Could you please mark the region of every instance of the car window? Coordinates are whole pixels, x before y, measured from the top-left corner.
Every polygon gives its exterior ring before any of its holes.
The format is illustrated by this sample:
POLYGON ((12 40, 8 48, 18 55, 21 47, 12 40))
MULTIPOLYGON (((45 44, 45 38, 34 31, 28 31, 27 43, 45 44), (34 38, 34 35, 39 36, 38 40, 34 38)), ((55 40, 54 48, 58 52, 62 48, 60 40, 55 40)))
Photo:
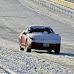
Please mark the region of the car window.
POLYGON ((51 33, 54 31, 52 29, 48 29, 46 28, 44 29, 33 29, 29 30, 29 33, 38 32, 42 32, 42 33, 46 31, 46 32, 51 33))

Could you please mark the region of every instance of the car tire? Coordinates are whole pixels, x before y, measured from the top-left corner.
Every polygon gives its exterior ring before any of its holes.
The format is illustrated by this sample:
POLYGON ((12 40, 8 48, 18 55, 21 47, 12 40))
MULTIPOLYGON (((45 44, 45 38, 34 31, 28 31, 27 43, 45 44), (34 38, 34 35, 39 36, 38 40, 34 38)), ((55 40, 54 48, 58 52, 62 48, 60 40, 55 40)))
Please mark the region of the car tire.
POLYGON ((55 50, 55 54, 59 54, 60 52, 60 50, 55 50))
POLYGON ((21 46, 20 46, 20 50, 24 51, 24 48, 21 48, 21 46))
POLYGON ((28 48, 28 44, 26 40, 26 52, 31 52, 31 50, 32 49, 28 48))
POLYGON ((53 50, 47 50, 50 55, 51 53, 51 51, 53 50))

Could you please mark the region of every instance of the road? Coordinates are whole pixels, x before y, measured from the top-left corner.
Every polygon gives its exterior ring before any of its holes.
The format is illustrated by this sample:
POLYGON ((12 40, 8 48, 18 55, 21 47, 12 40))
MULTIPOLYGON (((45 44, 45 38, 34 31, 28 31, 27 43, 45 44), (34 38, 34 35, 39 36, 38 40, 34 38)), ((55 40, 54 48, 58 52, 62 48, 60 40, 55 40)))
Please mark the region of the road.
MULTIPOLYGON (((33 62, 32 65, 36 65, 34 64, 36 63, 32 61, 37 61, 36 64, 42 65, 40 66, 42 67, 37 67, 35 68, 40 68, 44 69, 43 64, 40 64, 44 62, 41 60, 49 60, 44 63, 44 65, 49 62, 49 65, 52 66, 53 66, 55 71, 52 70, 54 69, 51 69, 50 70, 51 73, 56 73, 56 74, 58 73, 59 74, 59 72, 70 73, 69 70, 73 72, 71 73, 73 74, 74 64, 73 66, 74 62, 74 21, 72 21, 68 19, 66 19, 50 12, 45 8, 39 5, 37 5, 28 0, 29 1, 23 0, 0 0, 0 58, 1 56, 0 60, 2 61, 1 64, 0 68, 0 72, 2 71, 6 73, 6 74, 13 73, 7 69, 7 71, 5 67, 5 66, 12 70, 13 71, 17 73, 21 73, 20 72, 14 71, 18 69, 13 70, 8 64, 7 62, 7 67, 4 61, 3 63, 4 60, 9 62, 13 64, 14 64, 14 62, 15 62, 15 65, 16 65, 16 62, 21 65, 22 67, 23 64, 23 68, 24 68, 24 67, 23 63, 22 65, 21 64, 16 61, 13 60, 18 60, 13 56, 8 56, 13 54, 9 51, 15 51, 16 53, 15 52, 16 55, 19 60, 20 61, 21 56, 19 59, 17 55, 18 52, 18 56, 19 55, 22 53, 23 55, 24 56, 31 56, 30 58, 31 62, 33 62), (57 55, 45 53, 37 53, 33 52, 31 53, 27 53, 23 52, 19 51, 19 45, 18 41, 19 35, 27 26, 31 26, 29 25, 37 25, 50 26, 56 33, 61 35, 61 51, 60 55, 57 55), (57 64, 57 67, 61 67, 60 68, 56 68, 56 66, 57 64), (66 66, 68 68, 65 70, 66 66), (33 58, 35 57, 35 59, 31 59, 33 58), (38 55, 39 57, 35 56, 38 55), (12 57, 14 58, 12 60, 12 57), (1 59, 2 57, 3 59, 3 60, 1 59), (37 60, 40 59, 40 61, 37 60), (41 63, 39 62, 42 61, 41 63), (63 72, 66 71, 67 71, 67 72, 63 72), (23 53, 25 53, 24 55, 23 53), (11 59, 9 59, 10 57, 11 59), (3 66, 4 64, 4 68, 3 66), (7 52, 4 52, 5 51, 7 52), (51 58, 48 58, 49 57, 51 58), (36 59, 37 58, 39 59, 36 59), (63 59, 60 59, 61 58, 63 59), (56 60, 57 59, 59 60, 56 60), (61 62, 62 61, 64 62, 61 62), (50 64, 51 62, 51 65, 50 64), (4 70, 6 71, 3 71, 4 70)), ((47 71, 48 69, 42 71, 41 69, 37 69, 37 73, 40 74, 41 72, 43 73, 47 73, 49 74, 49 71, 47 71)), ((31 69, 30 73, 32 72, 33 73, 32 71, 36 72, 35 69, 31 69)), ((30 64, 27 65, 27 66, 29 65, 30 67, 31 68, 30 64)), ((27 58, 26 58, 26 59, 30 60, 27 58)), ((14 66, 16 68, 18 67, 14 66)), ((27 62, 26 60, 25 63, 27 62)), ((22 70, 20 71, 23 71, 23 69, 22 70)), ((27 71, 26 69, 25 71, 27 71)), ((26 73, 28 74, 28 72, 26 73)))

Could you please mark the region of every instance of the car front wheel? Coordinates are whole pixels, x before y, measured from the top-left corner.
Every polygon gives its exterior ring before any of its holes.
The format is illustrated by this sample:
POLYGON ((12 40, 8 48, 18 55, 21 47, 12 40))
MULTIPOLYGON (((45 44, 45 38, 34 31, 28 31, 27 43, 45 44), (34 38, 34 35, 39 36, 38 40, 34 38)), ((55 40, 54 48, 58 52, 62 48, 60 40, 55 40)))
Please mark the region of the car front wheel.
POLYGON ((21 46, 20 46, 20 50, 24 51, 24 48, 21 48, 21 46))
POLYGON ((28 48, 28 44, 26 40, 26 52, 31 52, 31 50, 32 49, 28 48))

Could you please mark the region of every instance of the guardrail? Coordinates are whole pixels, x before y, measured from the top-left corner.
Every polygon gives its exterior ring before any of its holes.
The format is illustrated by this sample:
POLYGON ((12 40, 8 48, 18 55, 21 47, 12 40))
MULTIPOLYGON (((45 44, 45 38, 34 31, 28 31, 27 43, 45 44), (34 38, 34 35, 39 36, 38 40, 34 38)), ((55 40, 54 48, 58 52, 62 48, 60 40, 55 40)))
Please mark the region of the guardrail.
POLYGON ((74 3, 74 0, 64 0, 72 3, 74 3))
POLYGON ((74 19, 74 10, 69 9, 71 10, 67 9, 63 8, 64 7, 59 7, 59 6, 48 1, 40 0, 30 0, 33 1, 35 3, 45 7, 48 9, 50 9, 48 10, 54 13, 62 15, 69 18, 74 19))

